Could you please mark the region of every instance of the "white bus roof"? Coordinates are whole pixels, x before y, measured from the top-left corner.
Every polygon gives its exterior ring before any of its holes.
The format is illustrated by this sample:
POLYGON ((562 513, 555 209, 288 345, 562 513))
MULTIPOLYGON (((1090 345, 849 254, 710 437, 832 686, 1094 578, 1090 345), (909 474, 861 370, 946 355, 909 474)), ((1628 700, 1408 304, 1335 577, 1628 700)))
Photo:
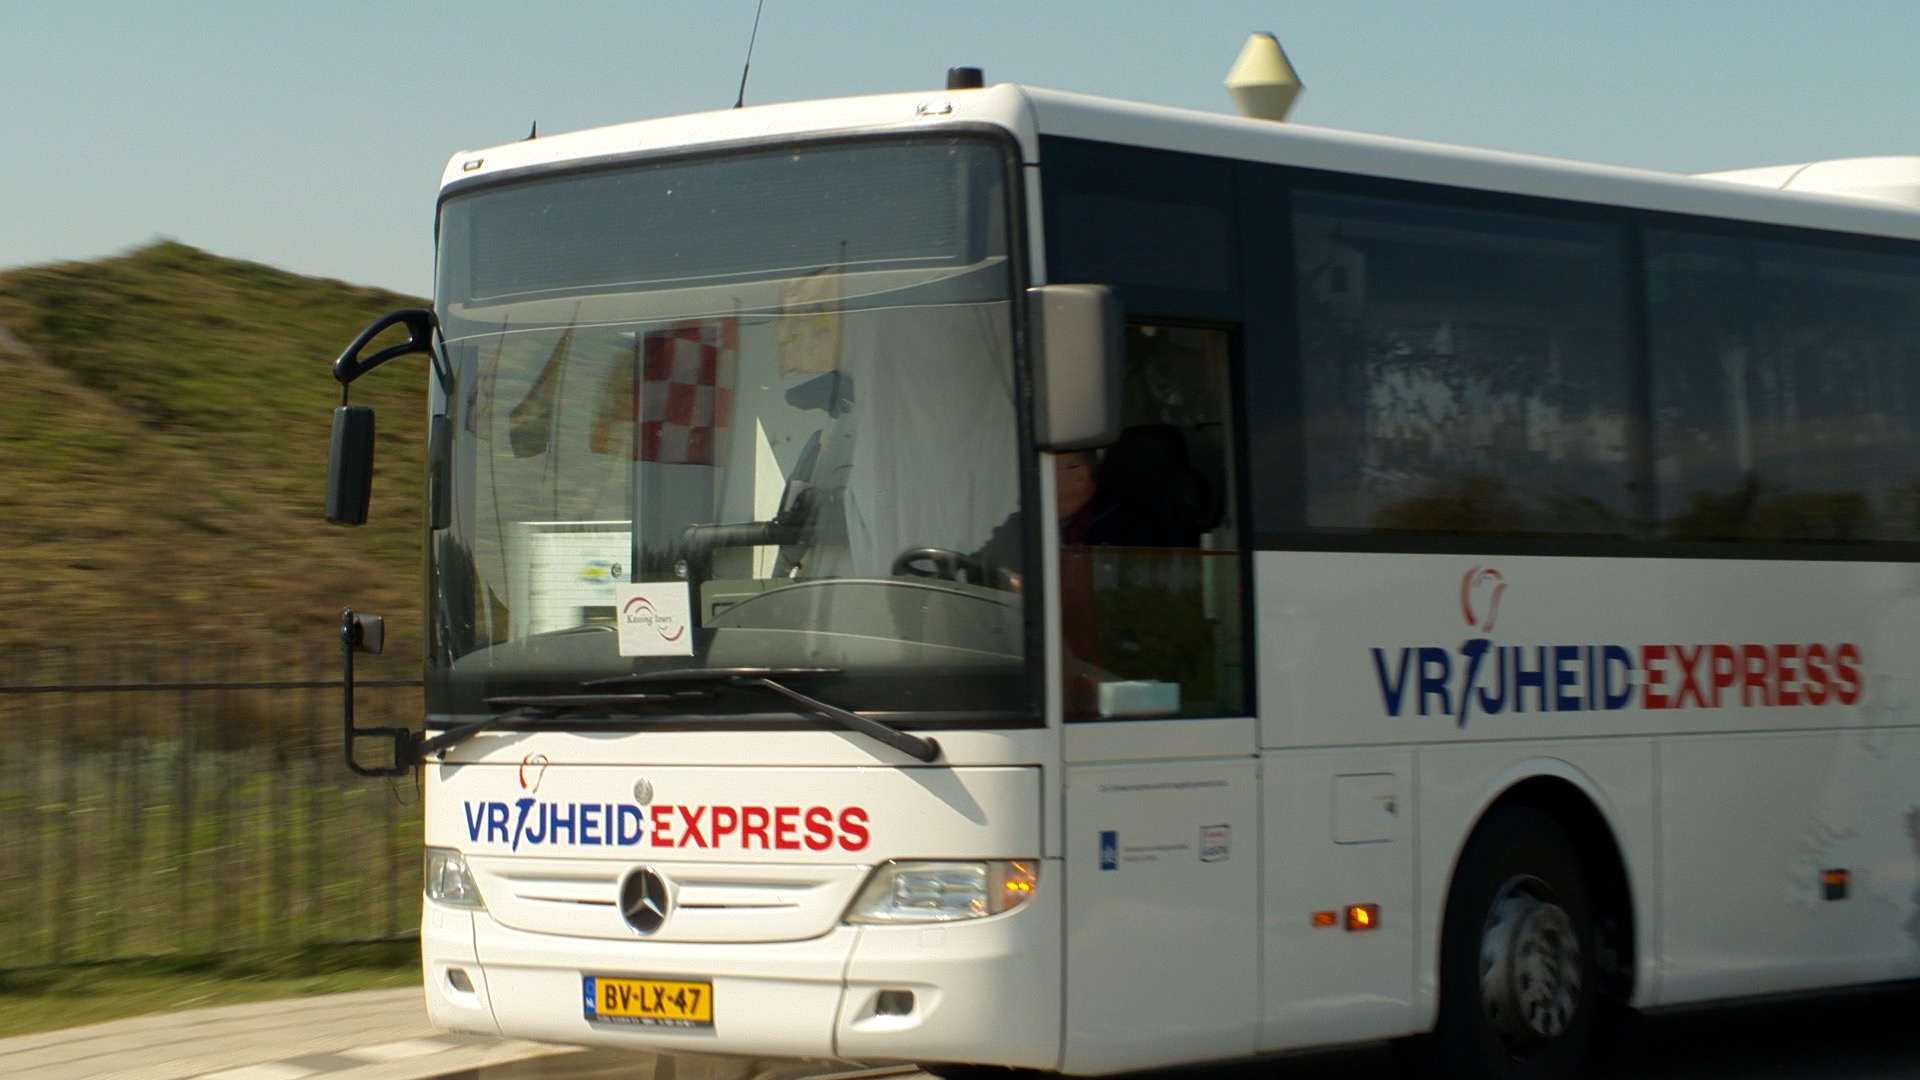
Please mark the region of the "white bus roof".
POLYGON ((1920 208, 1920 156, 1889 156, 1885 157, 1863 157, 1701 174, 1705 178, 1755 185, 1785 191, 1823 193, 1890 202, 1909 208, 1920 208))
POLYGON ((1596 204, 1920 240, 1920 157, 1865 158, 1690 176, 1462 147, 1110 99, 1003 83, 983 90, 937 90, 818 101, 792 102, 648 120, 538 138, 452 156, 442 186, 495 174, 684 149, 795 138, 923 130, 960 124, 991 124, 1013 133, 1029 163, 1040 160, 1039 135, 1055 135, 1317 169, 1596 204))

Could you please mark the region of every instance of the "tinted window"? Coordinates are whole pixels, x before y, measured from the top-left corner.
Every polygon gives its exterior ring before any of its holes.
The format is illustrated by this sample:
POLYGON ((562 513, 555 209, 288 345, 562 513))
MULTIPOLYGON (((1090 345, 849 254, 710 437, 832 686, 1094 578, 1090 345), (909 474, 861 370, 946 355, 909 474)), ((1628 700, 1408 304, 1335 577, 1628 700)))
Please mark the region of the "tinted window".
POLYGON ((1294 198, 1295 263, 1304 411, 1306 526, 1317 531, 1462 534, 1623 535, 1631 532, 1629 339, 1621 229, 1587 223, 1393 200, 1300 192, 1294 198))
POLYGON ((1190 315, 1226 313, 1237 290, 1238 269, 1232 222, 1232 164, 1224 160, 1060 139, 1047 139, 1043 147, 1048 279, 1063 282, 1097 282, 1115 286, 1130 310, 1180 311, 1190 315))
POLYGON ((1230 337, 1224 330, 1136 324, 1127 332, 1123 428, 1118 440, 1100 453, 1091 494, 1061 524, 1061 636, 1067 655, 1063 700, 1068 719, 1238 715, 1246 710, 1244 650, 1240 616, 1240 570, 1231 468, 1230 337))
POLYGON ((1801 245, 1652 231, 1646 241, 1658 512, 1664 534, 1675 539, 1840 541, 1916 539, 1920 483, 1914 467, 1920 443, 1920 258, 1801 245))
POLYGON ((889 142, 816 147, 783 155, 755 155, 730 168, 728 158, 653 163, 507 185, 454 196, 444 220, 444 250, 464 254, 462 263, 442 266, 452 290, 477 300, 547 295, 561 289, 621 290, 644 284, 731 278, 763 278, 825 266, 872 268, 963 264, 984 257, 975 240, 985 232, 971 202, 977 191, 1000 183, 998 160, 957 143, 943 153, 919 144, 889 142))

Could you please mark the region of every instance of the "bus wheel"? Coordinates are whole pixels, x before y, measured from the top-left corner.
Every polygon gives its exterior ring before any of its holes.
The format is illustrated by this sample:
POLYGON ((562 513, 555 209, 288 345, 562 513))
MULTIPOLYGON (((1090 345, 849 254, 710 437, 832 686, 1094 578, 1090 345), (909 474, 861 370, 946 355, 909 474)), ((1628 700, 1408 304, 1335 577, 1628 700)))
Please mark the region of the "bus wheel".
POLYGON ((1548 816, 1529 807, 1509 806, 1492 811, 1468 843, 1449 892, 1440 956, 1440 1006, 1434 1048, 1457 1076, 1506 1080, 1542 1080, 1578 1074, 1591 1041, 1597 1006, 1596 940, 1586 872, 1564 831, 1548 816))

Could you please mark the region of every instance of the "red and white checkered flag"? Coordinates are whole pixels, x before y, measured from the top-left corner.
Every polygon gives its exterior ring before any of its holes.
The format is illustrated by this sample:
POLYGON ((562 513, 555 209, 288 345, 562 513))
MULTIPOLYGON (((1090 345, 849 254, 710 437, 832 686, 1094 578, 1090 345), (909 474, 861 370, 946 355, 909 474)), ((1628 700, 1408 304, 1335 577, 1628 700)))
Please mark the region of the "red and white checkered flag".
POLYGON ((591 450, 602 454, 616 451, 616 427, 630 427, 628 443, 633 461, 714 465, 719 437, 729 423, 734 363, 737 349, 737 319, 693 320, 640 335, 633 364, 616 364, 601 398, 590 438, 591 450))

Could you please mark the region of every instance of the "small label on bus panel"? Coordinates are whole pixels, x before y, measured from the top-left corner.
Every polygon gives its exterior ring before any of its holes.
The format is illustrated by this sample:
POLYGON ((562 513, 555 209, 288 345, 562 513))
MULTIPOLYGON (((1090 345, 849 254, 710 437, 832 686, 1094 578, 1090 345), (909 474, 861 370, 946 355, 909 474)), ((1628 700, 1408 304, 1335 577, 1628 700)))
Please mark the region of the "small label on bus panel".
POLYGON ((648 582, 615 586, 619 654, 623 656, 691 656, 693 651, 690 623, 690 590, 687 582, 648 582))
POLYGON ((1200 836, 1199 857, 1201 862, 1210 863, 1227 861, 1231 854, 1231 827, 1225 824, 1200 826, 1200 836))

